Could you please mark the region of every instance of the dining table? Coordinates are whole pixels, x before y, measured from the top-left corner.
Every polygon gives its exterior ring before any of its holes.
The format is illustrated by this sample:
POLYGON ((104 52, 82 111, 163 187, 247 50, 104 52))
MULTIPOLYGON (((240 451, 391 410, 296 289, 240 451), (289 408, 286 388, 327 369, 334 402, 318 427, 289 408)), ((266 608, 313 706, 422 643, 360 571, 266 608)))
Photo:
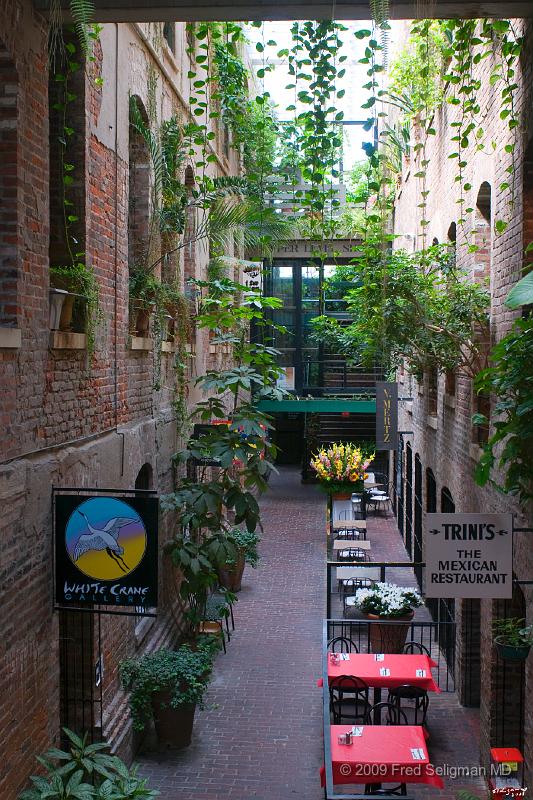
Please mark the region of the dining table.
MULTIPOLYGON (((354 676, 362 679, 368 686, 378 690, 385 688, 395 688, 406 684, 437 693, 441 691, 432 674, 431 669, 438 666, 435 661, 425 654, 401 654, 389 653, 377 654, 355 653, 339 653, 337 663, 332 662, 331 654, 328 654, 328 679, 330 686, 338 678, 345 675, 354 676)), ((375 693, 375 703, 379 701, 375 693)))
POLYGON ((358 540, 334 539, 332 547, 333 551, 355 548, 353 549, 371 550, 371 542, 367 540, 363 540, 357 541, 358 540))
MULTIPOLYGON (((333 775, 333 784, 372 784, 393 783, 397 784, 422 783, 443 789, 444 785, 441 776, 436 773, 435 767, 431 764, 427 747, 427 733, 422 726, 385 726, 367 725, 355 726, 354 725, 330 725, 330 751, 333 775), (347 732, 352 734, 350 744, 341 743, 347 732)), ((325 768, 321 769, 322 786, 325 786, 325 768)))

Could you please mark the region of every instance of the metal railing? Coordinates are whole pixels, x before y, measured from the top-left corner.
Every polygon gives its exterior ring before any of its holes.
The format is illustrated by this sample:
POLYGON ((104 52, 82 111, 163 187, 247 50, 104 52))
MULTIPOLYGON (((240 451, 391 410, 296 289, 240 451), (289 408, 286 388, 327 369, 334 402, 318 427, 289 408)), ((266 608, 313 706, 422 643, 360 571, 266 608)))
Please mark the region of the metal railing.
POLYGON ((383 374, 380 368, 366 369, 352 366, 343 360, 329 359, 325 360, 309 360, 304 363, 304 388, 320 387, 330 391, 349 390, 355 393, 367 395, 371 397, 375 396, 375 382, 383 379, 383 374))
MULTIPOLYGON (((362 792, 335 791, 333 780, 333 771, 331 747, 330 716, 330 701, 328 679, 328 642, 338 636, 344 636, 352 640, 360 652, 370 652, 370 622, 365 620, 344 620, 326 619, 323 624, 322 669, 324 758, 325 785, 324 790, 325 800, 368 800, 369 795, 362 792)), ((427 647, 437 665, 436 681, 442 691, 453 691, 453 678, 450 683, 449 673, 435 644, 439 638, 435 634, 436 622, 418 622, 412 621, 407 632, 407 641, 415 641, 427 647)), ((453 643, 453 659, 455 643, 455 623, 444 623, 451 628, 447 638, 453 643)), ((397 795, 380 793, 381 800, 396 800, 397 795)), ((410 800, 409 795, 405 795, 405 800, 410 800)), ((391 620, 391 624, 398 624, 391 620)))

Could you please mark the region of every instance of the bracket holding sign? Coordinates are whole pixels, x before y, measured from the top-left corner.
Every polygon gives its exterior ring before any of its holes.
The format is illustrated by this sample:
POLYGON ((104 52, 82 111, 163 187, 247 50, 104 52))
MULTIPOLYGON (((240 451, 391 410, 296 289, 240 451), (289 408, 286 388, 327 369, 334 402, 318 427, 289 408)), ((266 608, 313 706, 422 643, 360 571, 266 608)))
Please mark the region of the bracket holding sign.
POLYGON ((114 607, 129 607, 136 617, 157 606, 158 576, 158 501, 153 492, 87 489, 54 490, 55 582, 55 598, 56 608, 93 611, 95 606, 114 607))
POLYGON ((425 550, 426 576, 425 591, 426 597, 443 598, 481 598, 508 599, 512 597, 513 581, 513 519, 511 514, 498 514, 428 513, 426 517, 425 550))

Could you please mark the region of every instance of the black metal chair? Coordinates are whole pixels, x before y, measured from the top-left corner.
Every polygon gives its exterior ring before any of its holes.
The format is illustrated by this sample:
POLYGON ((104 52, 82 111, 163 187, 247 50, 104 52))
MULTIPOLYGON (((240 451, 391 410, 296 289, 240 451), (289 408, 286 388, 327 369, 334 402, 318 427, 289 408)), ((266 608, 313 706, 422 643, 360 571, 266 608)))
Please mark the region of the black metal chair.
POLYGON ((328 642, 328 651, 332 652, 347 653, 358 653, 359 651, 357 646, 350 638, 342 636, 338 636, 328 642), (340 649, 336 649, 338 645, 340 649))
POLYGON ((406 715, 397 705, 389 702, 380 702, 370 707, 365 716, 363 721, 364 725, 382 724, 382 713, 386 711, 387 713, 385 720, 385 725, 408 725, 409 723, 406 715))
POLYGON ((381 786, 374 784, 365 784, 364 794, 377 796, 386 795, 407 796, 407 791, 406 784, 401 784, 388 788, 382 788, 381 786))
POLYGON ((341 724, 362 721, 371 707, 369 700, 369 688, 365 681, 355 676, 344 675, 337 678, 330 685, 329 691, 330 695, 330 708, 333 724, 341 724))
POLYGON ((364 561, 368 558, 366 552, 362 549, 354 547, 350 547, 338 551, 337 559, 340 561, 346 561, 350 562, 359 561, 364 561))
POLYGON ((406 716, 410 725, 425 725, 429 703, 429 699, 427 691, 422 688, 406 684, 401 686, 389 689, 388 694, 388 702, 392 704, 406 716))
POLYGON ((372 588, 376 583, 373 579, 367 578, 359 578, 354 576, 349 578, 341 579, 340 584, 340 588, 342 597, 343 609, 343 617, 345 617, 348 609, 347 603, 347 599, 354 596, 358 589, 365 588, 372 588))
POLYGON ((409 641, 404 645, 403 650, 403 654, 415 654, 426 655, 429 657, 431 657, 429 650, 423 645, 417 642, 413 641, 409 641))
POLYGON ((361 535, 361 531, 353 527, 346 527, 346 528, 335 531, 335 538, 344 540, 349 541, 356 541, 365 538, 361 535))

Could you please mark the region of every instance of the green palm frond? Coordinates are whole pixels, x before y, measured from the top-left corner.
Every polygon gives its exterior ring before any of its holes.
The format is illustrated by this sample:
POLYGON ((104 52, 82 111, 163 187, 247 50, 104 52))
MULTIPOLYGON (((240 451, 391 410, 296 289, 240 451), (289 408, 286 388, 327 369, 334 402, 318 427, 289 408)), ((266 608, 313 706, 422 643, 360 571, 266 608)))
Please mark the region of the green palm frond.
POLYGON ((208 233, 209 239, 214 249, 223 252, 231 249, 234 234, 239 233, 242 238, 242 242, 246 250, 253 250, 260 249, 264 254, 269 255, 275 246, 290 237, 291 231, 290 223, 283 217, 271 209, 261 208, 247 200, 241 202, 218 200, 211 206, 208 224, 208 233))

